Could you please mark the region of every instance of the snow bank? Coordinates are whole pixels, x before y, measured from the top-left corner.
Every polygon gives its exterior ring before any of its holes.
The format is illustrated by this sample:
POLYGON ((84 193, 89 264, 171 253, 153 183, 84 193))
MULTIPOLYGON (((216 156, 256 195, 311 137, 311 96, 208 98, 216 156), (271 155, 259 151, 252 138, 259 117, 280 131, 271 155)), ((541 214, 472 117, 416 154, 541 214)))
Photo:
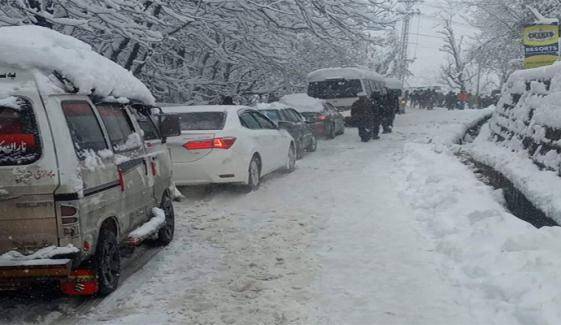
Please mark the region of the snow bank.
POLYGON ((54 70, 59 73, 79 89, 78 93, 87 95, 94 94, 101 97, 107 97, 112 96, 116 98, 124 97, 141 101, 147 104, 154 104, 155 100, 146 86, 128 71, 112 61, 94 52, 90 46, 81 41, 46 28, 35 26, 0 27, 0 63, 24 69, 38 69, 46 78, 41 79, 45 81, 54 78, 54 70))
POLYGON ((159 208, 152 208, 152 218, 147 222, 129 234, 129 239, 137 239, 142 240, 153 234, 165 224, 166 220, 165 212, 159 208))
POLYGON ((319 99, 313 98, 304 93, 298 93, 294 94, 284 95, 280 100, 280 102, 293 108, 300 112, 322 112, 324 109, 323 105, 324 101, 319 99))
POLYGON ((435 244, 435 250, 443 256, 448 269, 443 271, 461 290, 479 324, 559 324, 561 317, 560 305, 561 297, 561 228, 555 227, 538 229, 509 214, 501 204, 493 199, 494 191, 477 180, 468 167, 461 164, 451 152, 434 145, 420 144, 407 144, 404 150, 405 156, 399 161, 402 169, 403 200, 411 204, 417 220, 424 224, 435 244))
POLYGON ((488 125, 482 131, 474 143, 466 147, 467 152, 476 159, 492 167, 510 179, 514 184, 530 201, 551 218, 561 223, 561 177, 556 177, 561 175, 561 63, 536 69, 516 71, 510 78, 503 90, 503 95, 488 125))
POLYGON ((383 82, 385 78, 375 72, 365 69, 353 67, 348 67, 342 68, 332 68, 320 69, 312 72, 307 75, 308 82, 318 82, 323 81, 329 79, 364 79, 375 80, 383 82))

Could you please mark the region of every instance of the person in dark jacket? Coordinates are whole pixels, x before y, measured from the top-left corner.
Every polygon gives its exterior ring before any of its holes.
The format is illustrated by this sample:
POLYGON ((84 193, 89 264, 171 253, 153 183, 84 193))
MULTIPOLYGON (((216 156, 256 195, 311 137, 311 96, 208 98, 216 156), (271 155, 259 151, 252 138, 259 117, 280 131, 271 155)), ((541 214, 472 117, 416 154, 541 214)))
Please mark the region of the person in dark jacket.
POLYGON ((372 132, 371 130, 372 138, 375 140, 380 138, 379 135, 380 128, 382 124, 383 112, 386 101, 385 99, 387 96, 387 92, 385 88, 383 88, 382 91, 377 91, 373 92, 370 98, 370 104, 371 124, 372 132))
POLYGON ((383 116, 382 117, 382 121, 383 133, 391 133, 392 131, 396 113, 399 111, 399 98, 401 91, 396 89, 388 89, 388 91, 382 112, 383 116))
POLYGON ((353 103, 351 107, 351 117, 354 125, 358 126, 359 136, 362 142, 367 142, 371 139, 372 135, 372 123, 373 119, 372 114, 372 104, 368 98, 366 93, 362 92, 358 94, 358 100, 353 103))

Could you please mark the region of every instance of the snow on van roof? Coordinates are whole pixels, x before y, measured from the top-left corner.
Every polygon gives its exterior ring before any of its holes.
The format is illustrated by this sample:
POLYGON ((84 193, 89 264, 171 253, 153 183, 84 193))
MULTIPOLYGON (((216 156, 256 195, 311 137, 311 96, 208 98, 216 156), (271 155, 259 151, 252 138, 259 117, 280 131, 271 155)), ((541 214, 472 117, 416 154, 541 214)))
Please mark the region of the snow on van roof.
POLYGON ((329 79, 366 79, 375 80, 383 82, 384 78, 379 74, 373 71, 360 68, 349 67, 345 68, 329 68, 317 70, 310 73, 307 75, 308 82, 316 82, 323 81, 329 79))
POLYGON ((284 95, 280 100, 280 102, 294 108, 295 109, 300 112, 320 112, 324 110, 323 103, 324 105, 324 101, 319 99, 310 97, 304 93, 298 93, 294 94, 284 95))
POLYGON ((242 109, 246 109, 250 108, 245 106, 231 105, 195 105, 191 106, 187 105, 171 105, 167 106, 161 106, 162 110, 166 113, 178 113, 201 112, 217 112, 238 111, 242 109))
POLYGON ((393 78, 387 78, 385 80, 386 86, 388 89, 392 89, 399 90, 403 88, 402 83, 400 80, 393 78))
POLYGON ((27 25, 29 26, 20 26, 0 27, 0 63, 23 69, 38 70, 46 76, 53 76, 55 71, 67 79, 77 88, 79 94, 89 95, 94 94, 101 97, 122 97, 137 100, 150 105, 155 103, 155 99, 147 87, 130 72, 112 61, 94 52, 89 45, 77 39, 43 27, 27 25))

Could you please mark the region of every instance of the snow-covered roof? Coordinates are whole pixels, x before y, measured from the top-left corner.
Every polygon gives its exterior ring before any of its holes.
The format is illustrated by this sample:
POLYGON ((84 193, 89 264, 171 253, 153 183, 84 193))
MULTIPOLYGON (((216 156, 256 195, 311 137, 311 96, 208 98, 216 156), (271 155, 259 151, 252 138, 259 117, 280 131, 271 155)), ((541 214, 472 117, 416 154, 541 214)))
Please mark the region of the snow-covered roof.
POLYGON ((291 94, 283 96, 280 100, 280 102, 289 106, 295 109, 300 112, 320 112, 324 110, 323 103, 324 105, 324 101, 319 99, 313 98, 304 93, 294 93, 296 94, 291 94))
MULTIPOLYGON (((78 93, 88 95, 94 94, 101 97, 113 96, 117 98, 122 97, 143 102, 150 105, 154 104, 155 100, 148 88, 130 72, 112 61, 94 52, 88 44, 74 38, 43 27, 27 25, 29 26, 22 26, 0 27, 0 64, 15 67, 21 69, 38 71, 46 77, 40 80, 51 80, 55 84, 54 71, 58 72, 78 89, 78 93)), ((43 87, 44 90, 50 87, 43 87)))
POLYGON ((383 82, 384 78, 379 74, 373 71, 371 71, 366 69, 350 67, 348 68, 329 68, 317 70, 310 73, 307 75, 308 82, 315 82, 322 81, 330 79, 364 79, 375 80, 383 82))
POLYGON ((231 105, 195 105, 191 106, 185 105, 179 105, 177 106, 165 106, 160 108, 166 113, 178 113, 201 112, 227 112, 232 111, 236 112, 242 109, 246 109, 249 108, 245 106, 231 105))
POLYGON ((389 89, 394 89, 399 90, 403 88, 403 86, 400 80, 393 78, 387 78, 385 79, 386 87, 389 89))
POLYGON ((275 102, 271 103, 257 103, 255 107, 254 108, 258 110, 278 110, 282 109, 291 108, 290 106, 280 102, 275 102))

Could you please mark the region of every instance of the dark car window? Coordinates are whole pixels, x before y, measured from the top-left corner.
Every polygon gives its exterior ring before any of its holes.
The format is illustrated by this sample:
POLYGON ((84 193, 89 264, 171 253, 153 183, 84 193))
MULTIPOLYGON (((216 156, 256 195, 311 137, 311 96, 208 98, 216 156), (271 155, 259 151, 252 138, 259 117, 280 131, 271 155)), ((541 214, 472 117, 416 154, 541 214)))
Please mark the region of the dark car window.
POLYGON ((261 113, 262 113, 267 116, 267 117, 273 121, 277 122, 281 120, 282 120, 282 118, 280 112, 277 110, 262 110, 261 113))
POLYGON ((143 130, 144 134, 144 140, 153 140, 160 139, 159 131, 158 130, 153 120, 148 116, 142 114, 138 114, 137 116, 137 120, 141 129, 143 130))
POLYGON ((81 159, 85 159, 88 151, 92 151, 96 152, 101 150, 108 149, 108 147, 99 122, 92 108, 87 101, 72 101, 70 102, 63 102, 62 107, 73 142, 77 156, 81 159))
POLYGON ((11 97, 7 99, 5 104, 0 104, 0 166, 21 165, 29 164, 38 160, 41 155, 41 146, 39 134, 31 104, 28 100, 20 97, 11 97))
POLYGON ((290 109, 284 109, 283 112, 286 117, 287 117, 288 121, 295 123, 298 123, 302 121, 300 116, 295 113, 296 112, 290 109))
POLYGON ((331 80, 320 81, 314 82, 310 82, 308 88, 308 95, 312 97, 324 99, 339 98, 352 97, 356 97, 359 92, 364 91, 360 79, 353 79, 349 80, 345 79, 333 79, 331 80))
POLYGON ((256 112, 251 112, 251 114, 258 122, 262 129, 277 129, 276 125, 270 120, 267 117, 260 113, 256 112))
POLYGON ((108 133, 110 139, 114 150, 117 151, 126 151, 138 148, 140 143, 131 136, 135 133, 132 123, 124 108, 116 105, 98 105, 97 108, 108 133))
POLYGON ((240 115, 240 123, 241 123, 243 127, 250 129, 260 129, 261 127, 258 121, 248 112, 245 112, 240 115))
POLYGON ((181 120, 180 124, 183 131, 200 130, 221 130, 224 128, 226 120, 226 112, 191 112, 189 113, 183 113, 179 114, 181 120))

